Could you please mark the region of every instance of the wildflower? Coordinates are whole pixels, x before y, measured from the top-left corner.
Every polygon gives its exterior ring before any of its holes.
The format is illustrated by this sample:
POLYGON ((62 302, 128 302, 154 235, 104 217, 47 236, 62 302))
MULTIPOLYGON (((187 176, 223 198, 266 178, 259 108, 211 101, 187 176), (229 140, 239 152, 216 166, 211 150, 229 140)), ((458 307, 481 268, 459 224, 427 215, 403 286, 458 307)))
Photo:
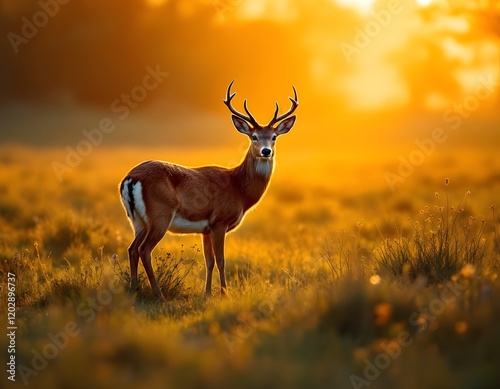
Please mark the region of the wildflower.
POLYGON ((468 326, 466 321, 461 320, 456 323, 455 324, 455 331, 459 334, 464 334, 467 330, 468 326))
POLYGON ((358 362, 362 362, 363 361, 370 356, 368 349, 360 347, 358 347, 354 349, 352 355, 353 355, 353 359, 358 362))
POLYGON ((448 185, 450 181, 449 178, 445 178, 444 183, 445 181, 445 185, 448 185))
POLYGON ((437 192, 435 192, 435 197, 438 198, 439 198, 439 193, 437 192))
POLYGON ((376 317, 375 320, 375 325, 380 326, 382 326, 388 323, 391 316, 392 316, 393 308, 391 304, 389 303, 380 303, 376 305, 375 304, 374 311, 376 317))
POLYGON ((476 269, 475 268, 472 264, 467 264, 461 269, 460 273, 463 277, 468 278, 472 277, 475 273, 476 269))
POLYGON ((378 275, 374 275, 370 277, 370 283, 374 285, 378 285, 381 281, 381 277, 378 275))

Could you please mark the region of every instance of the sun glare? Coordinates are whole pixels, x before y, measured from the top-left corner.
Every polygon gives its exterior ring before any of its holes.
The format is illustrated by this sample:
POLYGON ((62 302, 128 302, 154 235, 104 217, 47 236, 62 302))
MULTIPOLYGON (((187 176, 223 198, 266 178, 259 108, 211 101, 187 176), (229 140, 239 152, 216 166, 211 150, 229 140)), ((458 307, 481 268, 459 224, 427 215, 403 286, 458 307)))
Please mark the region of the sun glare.
POLYGON ((160 6, 166 3, 168 1, 166 0, 146 0, 146 2, 149 6, 153 7, 160 6))
POLYGON ((343 6, 347 6, 356 8, 359 11, 365 13, 371 11, 375 2, 375 0, 335 0, 337 3, 343 6))
MULTIPOLYGON (((334 1, 343 6, 346 6, 355 8, 359 11, 363 13, 367 13, 373 10, 373 7, 376 0, 336 0, 334 1)), ((421 7, 426 7, 430 5, 434 0, 416 0, 417 5, 421 7)))
POLYGON ((430 5, 431 4, 433 0, 416 0, 417 4, 418 5, 422 7, 426 7, 430 5))

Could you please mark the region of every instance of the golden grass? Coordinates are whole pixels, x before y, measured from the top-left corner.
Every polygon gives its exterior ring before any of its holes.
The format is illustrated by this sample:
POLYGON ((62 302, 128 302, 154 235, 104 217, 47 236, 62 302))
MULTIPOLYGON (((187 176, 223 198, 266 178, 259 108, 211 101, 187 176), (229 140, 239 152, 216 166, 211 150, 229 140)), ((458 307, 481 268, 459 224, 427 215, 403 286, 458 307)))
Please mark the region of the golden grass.
MULTIPOLYGON (((226 165, 236 162, 242 150, 173 150, 97 149, 60 183, 51 168, 51 161, 64 159, 62 151, 4 147, 0 161, 0 263, 2 312, 6 312, 7 272, 16 273, 16 361, 18 370, 14 387, 24 387, 23 377, 34 388, 95 387, 241 387, 334 387, 407 388, 430 387, 493 387, 498 381, 500 338, 495 324, 500 319, 498 214, 487 213, 490 206, 498 201, 500 185, 498 162, 490 156, 464 151, 443 159, 433 155, 392 194, 382 177, 385 170, 394 166, 397 159, 385 151, 338 155, 323 152, 302 154, 295 150, 279 150, 277 170, 267 194, 255 210, 247 215, 241 227, 226 239, 228 297, 204 299, 204 266, 199 236, 167 236, 155 251, 155 256, 175 258, 180 274, 188 272, 179 289, 166 304, 159 304, 150 296, 147 282, 137 296, 128 294, 126 249, 133 235, 118 198, 117 184, 130 167, 144 159, 161 158, 193 166, 210 162, 226 165), (468 189, 472 193, 463 205, 465 216, 486 217, 483 233, 485 259, 466 266, 428 286, 423 273, 411 279, 376 274, 384 239, 411 238, 412 225, 407 219, 421 220, 420 210, 434 205, 434 192, 445 193, 444 176, 452 179, 447 188, 451 205, 458 203, 468 189)), ((0 338, 0 362, 5 363, 8 338, 0 338)), ((159 271, 169 271, 170 261, 155 261, 159 271)))

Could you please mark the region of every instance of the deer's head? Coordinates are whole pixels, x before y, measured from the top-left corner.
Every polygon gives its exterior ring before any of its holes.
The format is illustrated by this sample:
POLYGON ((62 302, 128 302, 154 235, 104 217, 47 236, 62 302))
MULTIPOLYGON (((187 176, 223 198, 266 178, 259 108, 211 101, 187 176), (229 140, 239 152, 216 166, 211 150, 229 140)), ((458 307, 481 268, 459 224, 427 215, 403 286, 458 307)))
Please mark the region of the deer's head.
POLYGON ((278 136, 285 134, 290 131, 296 120, 296 115, 290 116, 294 112, 298 105, 298 101, 297 92, 293 86, 294 98, 289 98, 292 104, 290 109, 285 113, 279 116, 279 106, 277 102, 275 112, 272 120, 266 125, 260 125, 251 114, 248 109, 246 99, 244 102, 244 108, 247 115, 240 113, 232 106, 231 101, 237 93, 231 93, 231 88, 234 82, 234 79, 228 86, 226 98, 223 101, 232 113, 231 117, 234 125, 238 131, 248 136, 251 140, 250 153, 255 159, 268 160, 272 159, 275 153, 275 143, 278 136))

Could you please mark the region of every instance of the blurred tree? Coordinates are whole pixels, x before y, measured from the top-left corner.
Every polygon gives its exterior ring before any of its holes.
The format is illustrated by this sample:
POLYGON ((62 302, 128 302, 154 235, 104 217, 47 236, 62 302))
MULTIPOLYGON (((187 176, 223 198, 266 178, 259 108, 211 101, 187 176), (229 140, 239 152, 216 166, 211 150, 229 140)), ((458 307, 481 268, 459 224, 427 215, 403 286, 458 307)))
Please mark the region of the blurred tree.
MULTIPOLYGON (((177 99, 185 99, 195 104, 206 105, 208 99, 220 102, 222 87, 236 76, 243 76, 264 89, 270 77, 287 80, 300 71, 294 65, 302 62, 303 52, 289 49, 296 44, 287 37, 293 27, 268 19, 261 19, 219 23, 218 15, 211 2, 198 0, 188 8, 183 0, 172 0, 153 7, 144 0, 132 0, 125 5, 119 0, 104 0, 98 4, 75 0, 61 6, 58 12, 28 43, 19 45, 17 55, 7 39, 0 43, 3 58, 0 97, 19 99, 39 99, 72 97, 76 101, 108 107, 110 102, 142 81, 146 67, 159 65, 162 70, 170 73, 168 92, 177 99)), ((22 36, 23 17, 29 20, 40 10, 38 2, 27 2, 22 8, 0 7, 0 33, 5 37, 10 31, 22 36)), ((10 5, 13 0, 2 0, 10 5)))
MULTIPOLYGON (((28 43, 19 46, 19 53, 15 53, 12 49, 6 52, 5 57, 8 67, 9 78, 8 93, 15 98, 44 98, 54 93, 71 93, 78 100, 94 103, 107 103, 123 90, 124 85, 135 79, 139 80, 148 62, 148 51, 143 49, 144 36, 149 33, 148 26, 140 24, 141 16, 148 10, 143 1, 136 0, 127 3, 126 8, 118 0, 106 0, 98 4, 81 1, 75 1, 60 6, 57 14, 50 19, 28 43)), ((30 9, 14 15, 10 15, 10 30, 22 36, 22 28, 26 20, 31 21, 36 13, 41 11, 39 4, 32 1, 30 9)))
MULTIPOLYGON (((497 42, 498 48, 497 56, 498 62, 497 80, 500 79, 500 0, 470 0, 462 6, 457 8, 457 11, 466 14, 472 14, 477 25, 483 31, 494 36, 497 42)), ((496 103, 500 108, 500 91, 496 90, 496 103)))
MULTIPOLYGON (((454 1, 440 2, 433 3, 431 7, 422 9, 421 14, 428 19, 432 19, 438 24, 440 19, 446 16, 460 17, 467 21, 470 25, 467 34, 455 35, 455 37, 464 44, 471 44, 478 41, 483 41, 489 37, 493 37, 497 44, 497 79, 500 78, 500 0, 458 0, 454 1)), ((500 91, 496 90, 496 97, 497 104, 500 105, 500 91)))
POLYGON ((460 84, 454 76, 453 69, 457 67, 458 62, 448 57, 437 35, 432 40, 425 32, 422 34, 416 34, 409 39, 408 46, 412 49, 405 51, 405 56, 400 52, 391 54, 391 60, 399 62, 401 71, 409 89, 410 93, 410 98, 409 107, 413 110, 418 112, 427 111, 434 108, 432 102, 432 96, 443 101, 452 101, 457 99, 461 94, 460 84))

